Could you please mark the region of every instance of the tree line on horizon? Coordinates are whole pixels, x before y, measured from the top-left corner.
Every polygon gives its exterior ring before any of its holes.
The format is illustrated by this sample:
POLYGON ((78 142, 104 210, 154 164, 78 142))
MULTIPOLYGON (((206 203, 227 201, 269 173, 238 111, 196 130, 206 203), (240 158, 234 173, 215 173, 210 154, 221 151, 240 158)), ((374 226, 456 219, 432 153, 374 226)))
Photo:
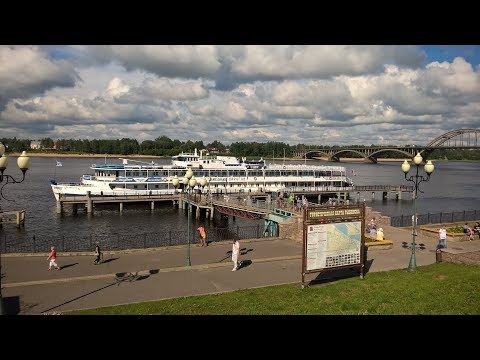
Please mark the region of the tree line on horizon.
MULTIPOLYGON (((206 149, 213 153, 238 157, 261 158, 272 158, 293 157, 296 151, 312 148, 364 148, 377 146, 386 147, 396 145, 357 145, 353 144, 347 145, 310 145, 304 144, 290 145, 283 142, 277 142, 271 141, 263 143, 257 142, 235 142, 227 146, 216 140, 207 144, 202 141, 189 141, 183 142, 177 139, 173 140, 166 136, 160 136, 153 140, 145 140, 140 143, 135 139, 126 138, 118 139, 95 139, 91 140, 85 139, 60 139, 55 141, 50 138, 44 138, 40 140, 40 149, 31 150, 32 139, 1 138, 0 142, 6 146, 7 152, 20 152, 24 150, 31 152, 47 152, 70 153, 137 155, 170 157, 180 153, 192 152, 196 149, 206 149)), ((438 149, 429 154, 429 159, 468 160, 480 160, 480 150, 472 149, 438 149)), ((403 158, 404 155, 394 152, 387 152, 382 154, 381 158, 403 158)), ((359 158, 359 154, 349 154, 342 157, 359 158)))

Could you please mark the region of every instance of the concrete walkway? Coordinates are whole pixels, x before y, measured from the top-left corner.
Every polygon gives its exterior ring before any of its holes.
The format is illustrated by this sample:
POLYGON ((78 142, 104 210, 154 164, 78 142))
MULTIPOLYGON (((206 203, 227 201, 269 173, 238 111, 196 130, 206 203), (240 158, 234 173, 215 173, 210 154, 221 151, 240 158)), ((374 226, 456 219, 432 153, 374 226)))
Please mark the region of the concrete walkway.
MULTIPOLYGON (((5 310, 9 314, 38 314, 58 312, 179 297, 223 292, 297 282, 300 287, 302 248, 301 243, 286 239, 261 239, 241 242, 241 260, 251 260, 250 264, 232 273, 231 242, 213 243, 203 248, 196 244, 190 247, 191 266, 186 266, 188 250, 186 246, 144 250, 105 253, 103 264, 93 265, 94 254, 59 254, 57 262, 63 269, 48 271, 47 254, 37 255, 2 255, 2 292, 5 310), (115 275, 122 275, 129 272, 137 272, 139 276, 136 281, 117 281, 115 275)), ((411 249, 402 247, 403 242, 410 244, 412 239, 411 230, 387 226, 383 226, 386 238, 394 242, 393 248, 387 250, 370 248, 367 255, 367 273, 397 269, 405 269, 409 263, 411 249)), ((435 250, 437 242, 436 236, 418 235, 416 243, 425 245, 416 251, 417 267, 436 262, 435 250)), ((468 244, 468 251, 480 251, 480 239, 465 244, 449 242, 449 247, 461 249, 468 244)), ((317 274, 309 274, 305 280, 313 280, 317 274)))

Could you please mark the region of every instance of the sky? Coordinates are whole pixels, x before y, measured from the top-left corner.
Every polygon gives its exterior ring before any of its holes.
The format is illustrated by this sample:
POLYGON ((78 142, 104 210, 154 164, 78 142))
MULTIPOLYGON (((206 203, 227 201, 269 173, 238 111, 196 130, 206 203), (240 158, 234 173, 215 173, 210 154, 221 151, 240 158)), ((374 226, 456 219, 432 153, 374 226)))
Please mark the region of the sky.
POLYGON ((0 46, 0 138, 37 139, 110 139, 133 138, 140 142, 164 136, 182 141, 203 141, 205 145, 217 141, 227 145, 236 142, 282 142, 292 145, 390 144, 395 145, 413 144, 422 145, 451 130, 467 128, 480 128, 480 45, 191 45, 60 45, 0 46))

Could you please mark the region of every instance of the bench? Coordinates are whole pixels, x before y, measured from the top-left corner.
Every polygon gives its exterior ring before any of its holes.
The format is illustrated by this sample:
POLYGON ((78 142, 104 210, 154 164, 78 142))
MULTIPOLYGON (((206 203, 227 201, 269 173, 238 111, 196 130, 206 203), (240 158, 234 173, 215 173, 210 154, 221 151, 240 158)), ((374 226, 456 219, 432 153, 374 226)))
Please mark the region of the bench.
POLYGON ((365 236, 365 246, 368 247, 376 247, 388 249, 392 247, 393 245, 393 241, 384 239, 385 240, 377 240, 372 238, 368 236, 365 236), (366 241, 369 240, 368 242, 366 241))

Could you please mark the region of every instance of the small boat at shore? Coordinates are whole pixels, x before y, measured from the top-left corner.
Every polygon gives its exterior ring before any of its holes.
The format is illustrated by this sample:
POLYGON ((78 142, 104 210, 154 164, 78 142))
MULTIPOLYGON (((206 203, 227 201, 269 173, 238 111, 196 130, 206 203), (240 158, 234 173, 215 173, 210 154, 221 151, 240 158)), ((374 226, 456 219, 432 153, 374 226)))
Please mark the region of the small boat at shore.
POLYGON ((151 162, 120 158, 122 164, 94 164, 89 167, 94 174, 83 174, 78 183, 60 183, 51 179, 52 190, 57 200, 62 196, 134 196, 171 195, 184 192, 189 188, 185 176, 188 170, 192 169, 195 185, 192 189, 197 192, 207 192, 213 194, 224 194, 250 192, 261 192, 268 193, 286 191, 290 188, 321 189, 330 189, 334 191, 340 191, 347 190, 353 186, 353 180, 347 176, 346 167, 299 164, 267 164, 263 159, 257 160, 238 159, 230 156, 210 156, 196 150, 192 153, 182 153, 172 157, 171 165, 161 165, 151 162))

